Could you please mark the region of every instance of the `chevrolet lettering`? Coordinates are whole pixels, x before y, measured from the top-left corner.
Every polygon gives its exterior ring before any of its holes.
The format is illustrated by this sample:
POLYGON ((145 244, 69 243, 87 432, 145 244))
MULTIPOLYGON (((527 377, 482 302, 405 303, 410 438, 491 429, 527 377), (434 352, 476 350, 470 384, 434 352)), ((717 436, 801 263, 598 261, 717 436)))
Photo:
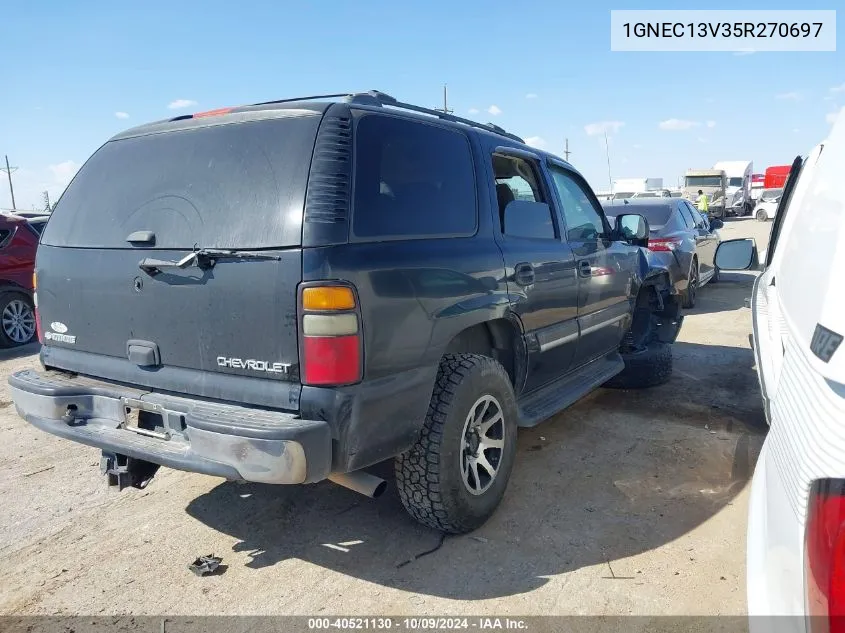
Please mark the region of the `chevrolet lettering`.
POLYGON ((229 358, 222 356, 217 357, 218 366, 223 367, 261 371, 272 373, 288 373, 291 366, 290 363, 271 362, 252 359, 229 358))

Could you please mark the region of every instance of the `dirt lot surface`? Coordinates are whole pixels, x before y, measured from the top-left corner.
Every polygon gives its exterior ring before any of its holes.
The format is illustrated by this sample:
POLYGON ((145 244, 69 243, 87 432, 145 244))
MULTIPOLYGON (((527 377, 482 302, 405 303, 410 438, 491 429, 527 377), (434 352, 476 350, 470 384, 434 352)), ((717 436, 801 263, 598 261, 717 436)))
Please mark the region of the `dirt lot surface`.
MULTIPOLYGON (((414 523, 403 511, 394 489, 373 501, 329 483, 289 488, 229 483, 219 479, 163 469, 145 490, 109 491, 98 470, 99 452, 36 431, 17 416, 5 382, 10 372, 37 365, 36 348, 3 354, 0 366, 0 614, 344 614, 348 615, 465 614, 529 615, 578 614, 743 614, 745 610, 744 553, 748 483, 762 441, 764 421, 749 343, 750 311, 744 306, 754 275, 734 273, 700 290, 698 307, 688 313, 675 351, 675 373, 669 385, 638 392, 601 389, 550 421, 520 432, 518 460, 504 502, 490 522, 472 535, 445 538, 414 523), (225 573, 200 579, 187 569, 196 556, 213 553, 223 558, 225 573)), ((764 249, 771 223, 737 220, 727 222, 721 238, 753 236, 764 249)))

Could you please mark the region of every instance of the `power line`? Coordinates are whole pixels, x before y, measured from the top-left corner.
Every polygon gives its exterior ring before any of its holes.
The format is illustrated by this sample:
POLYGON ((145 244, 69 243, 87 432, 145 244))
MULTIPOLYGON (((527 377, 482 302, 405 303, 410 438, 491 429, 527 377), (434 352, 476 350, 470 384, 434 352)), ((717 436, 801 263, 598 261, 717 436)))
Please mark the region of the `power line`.
POLYGON ((9 162, 8 156, 6 154, 5 159, 6 168, 0 167, 0 171, 3 171, 7 174, 8 178, 12 206, 12 210, 15 210, 16 208, 11 174, 19 168, 17 167, 10 167, 9 162))

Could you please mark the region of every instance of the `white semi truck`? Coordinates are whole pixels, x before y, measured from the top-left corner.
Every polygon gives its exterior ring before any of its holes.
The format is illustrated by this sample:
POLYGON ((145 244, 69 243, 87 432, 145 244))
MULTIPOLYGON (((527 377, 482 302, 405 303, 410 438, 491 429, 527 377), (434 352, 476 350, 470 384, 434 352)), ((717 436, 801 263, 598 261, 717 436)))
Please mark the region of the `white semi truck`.
POLYGON ((725 191, 726 201, 726 212, 738 215, 749 215, 753 209, 754 205, 751 193, 753 174, 753 161, 720 161, 713 166, 713 170, 724 171, 727 179, 725 191))

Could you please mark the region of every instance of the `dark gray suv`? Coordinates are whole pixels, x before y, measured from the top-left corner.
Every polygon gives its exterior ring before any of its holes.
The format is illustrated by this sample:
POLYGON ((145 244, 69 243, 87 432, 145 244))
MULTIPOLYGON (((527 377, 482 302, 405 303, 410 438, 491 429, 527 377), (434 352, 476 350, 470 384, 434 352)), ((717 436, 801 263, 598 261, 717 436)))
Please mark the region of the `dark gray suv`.
POLYGON ((449 532, 466 532, 484 523, 501 500, 515 457, 517 426, 534 426, 605 382, 631 388, 666 382, 671 368, 671 348, 681 324, 678 297, 664 268, 650 266, 642 247, 648 243, 648 223, 639 215, 623 214, 610 226, 590 187, 571 165, 499 129, 397 101, 380 92, 293 99, 183 116, 131 129, 110 139, 88 160, 64 193, 43 233, 36 262, 38 322, 43 370, 19 372, 9 379, 15 404, 22 417, 49 433, 103 449, 102 470, 117 487, 146 485, 160 465, 238 480, 298 485, 329 479, 374 497, 386 483, 361 469, 393 457, 399 494, 409 513, 425 524, 449 532))

